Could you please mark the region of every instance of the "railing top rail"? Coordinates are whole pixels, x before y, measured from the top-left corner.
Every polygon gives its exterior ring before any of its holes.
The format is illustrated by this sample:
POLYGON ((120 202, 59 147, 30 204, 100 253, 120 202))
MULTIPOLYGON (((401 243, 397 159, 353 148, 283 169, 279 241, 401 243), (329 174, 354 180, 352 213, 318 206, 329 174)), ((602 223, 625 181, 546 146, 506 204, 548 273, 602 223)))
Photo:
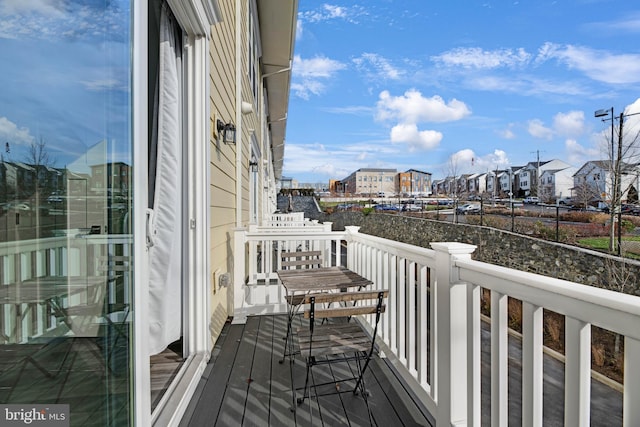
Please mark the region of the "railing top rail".
POLYGON ((460 268, 460 280, 478 285, 490 290, 494 290, 517 299, 581 320, 624 335, 640 339, 640 297, 560 279, 543 276, 533 273, 521 271, 473 260, 455 260, 454 266, 460 268))
POLYGON ((288 239, 296 239, 307 240, 316 239, 320 240, 335 239, 342 239, 346 238, 346 233, 338 231, 324 231, 319 228, 311 228, 307 227, 301 228, 288 228, 264 230, 245 231, 246 240, 254 240, 269 239, 267 240, 279 239, 283 240, 288 239))
POLYGON ((435 261, 435 251, 432 249, 422 247, 383 238, 362 233, 356 233, 351 235, 354 242, 361 243, 374 248, 382 250, 393 255, 397 255, 412 259, 424 259, 430 261, 435 261))

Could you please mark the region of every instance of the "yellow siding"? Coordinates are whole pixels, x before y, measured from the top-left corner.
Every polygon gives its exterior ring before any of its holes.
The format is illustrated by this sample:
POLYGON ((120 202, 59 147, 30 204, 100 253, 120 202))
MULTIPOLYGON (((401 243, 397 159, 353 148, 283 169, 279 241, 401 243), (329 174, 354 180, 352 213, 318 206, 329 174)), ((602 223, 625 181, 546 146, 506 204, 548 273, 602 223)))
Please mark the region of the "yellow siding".
MULTIPOLYGON (((261 135, 260 121, 255 111, 242 117, 242 124, 238 126, 236 115, 236 53, 235 0, 219 0, 223 21, 211 27, 210 58, 210 108, 211 112, 210 151, 210 224, 211 247, 210 251, 212 310, 211 326, 212 340, 216 340, 227 317, 233 314, 233 285, 226 288, 219 288, 213 281, 215 271, 233 274, 233 248, 234 230, 236 226, 236 149, 241 155, 241 226, 247 226, 250 220, 250 199, 249 164, 251 153, 251 135, 255 134, 259 146, 263 146, 261 135), (237 145, 229 145, 217 141, 212 137, 216 119, 234 123, 240 131, 236 137, 237 145)), ((247 71, 248 63, 248 2, 242 1, 242 52, 241 57, 242 69, 242 99, 255 106, 247 71)), ((263 197, 259 194, 259 201, 263 197)))
POLYGON ((213 139, 216 118, 226 122, 235 122, 235 24, 234 1, 219 1, 223 21, 212 27, 210 49, 210 109, 211 113, 210 154, 210 226, 211 246, 210 250, 211 280, 211 321, 212 343, 216 340, 232 309, 228 301, 233 299, 231 286, 224 289, 213 283, 215 272, 232 273, 232 263, 233 229, 235 225, 235 195, 236 189, 235 154, 236 146, 228 145, 213 139))

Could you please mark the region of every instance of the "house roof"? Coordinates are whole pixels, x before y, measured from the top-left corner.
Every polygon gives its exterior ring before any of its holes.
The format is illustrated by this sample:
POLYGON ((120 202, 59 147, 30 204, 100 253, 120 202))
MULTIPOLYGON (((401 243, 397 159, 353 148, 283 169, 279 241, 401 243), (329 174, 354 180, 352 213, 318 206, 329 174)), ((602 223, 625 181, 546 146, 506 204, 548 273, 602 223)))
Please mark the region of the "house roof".
POLYGON ((268 121, 271 134, 275 178, 280 178, 282 174, 286 128, 291 76, 291 69, 293 56, 298 5, 298 0, 262 0, 257 2, 262 53, 262 73, 268 101, 268 121))

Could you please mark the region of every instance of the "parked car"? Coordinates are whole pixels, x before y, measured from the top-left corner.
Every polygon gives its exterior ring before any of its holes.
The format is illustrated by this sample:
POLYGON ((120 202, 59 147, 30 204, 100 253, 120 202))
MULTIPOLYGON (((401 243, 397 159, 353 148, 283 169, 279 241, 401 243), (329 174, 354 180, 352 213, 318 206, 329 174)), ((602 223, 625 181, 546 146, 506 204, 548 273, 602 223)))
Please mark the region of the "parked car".
POLYGON ((523 200, 524 205, 525 204, 538 204, 540 201, 539 197, 531 196, 527 197, 523 200))
POLYGON ((421 205, 416 204, 412 203, 404 203, 402 206, 402 211, 406 211, 415 212, 422 211, 422 209, 421 205))
POLYGON ((456 213, 465 215, 466 214, 476 214, 480 213, 480 206, 475 204, 465 204, 458 206, 456 209, 456 213))

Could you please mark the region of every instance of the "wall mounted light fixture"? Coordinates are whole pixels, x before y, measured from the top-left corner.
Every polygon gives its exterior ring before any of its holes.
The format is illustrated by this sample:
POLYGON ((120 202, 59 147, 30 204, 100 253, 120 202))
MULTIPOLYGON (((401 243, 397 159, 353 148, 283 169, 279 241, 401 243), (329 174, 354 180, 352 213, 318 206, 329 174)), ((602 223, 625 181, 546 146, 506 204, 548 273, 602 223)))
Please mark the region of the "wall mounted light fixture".
POLYGON ((257 172, 258 170, 258 162, 254 160, 253 160, 249 162, 249 168, 251 172, 257 172))
POLYGON ((218 119, 216 125, 219 137, 221 137, 225 144, 236 144, 236 130, 235 126, 231 123, 225 123, 218 119))

